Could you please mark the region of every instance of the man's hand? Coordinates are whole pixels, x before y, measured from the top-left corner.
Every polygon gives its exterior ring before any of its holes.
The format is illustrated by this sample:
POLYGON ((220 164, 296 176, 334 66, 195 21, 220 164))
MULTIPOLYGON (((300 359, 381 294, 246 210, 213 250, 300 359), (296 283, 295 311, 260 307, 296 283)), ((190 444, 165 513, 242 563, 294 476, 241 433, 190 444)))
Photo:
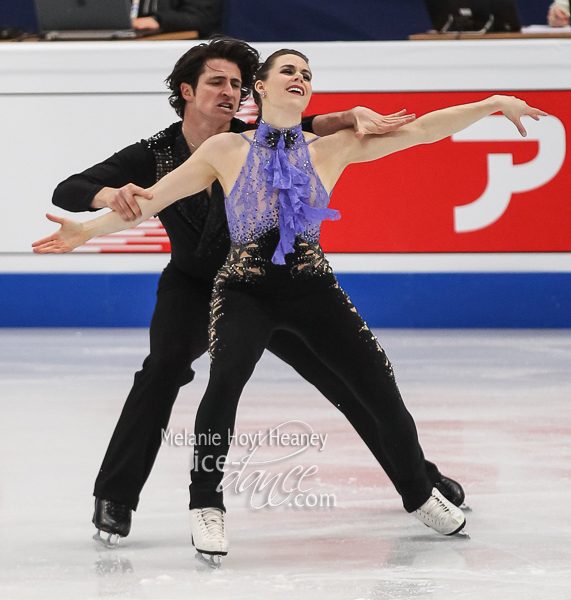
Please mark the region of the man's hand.
POLYGON ((47 213, 47 218, 51 221, 60 224, 61 228, 55 233, 32 244, 33 252, 38 253, 66 253, 85 243, 89 238, 82 223, 66 218, 61 218, 47 213))
POLYGON ((319 136, 325 136, 334 134, 341 130, 350 129, 354 129, 356 138, 360 139, 366 135, 373 134, 382 134, 394 131, 407 124, 412 122, 416 118, 414 114, 406 114, 406 110, 402 110, 397 113, 389 115, 382 115, 366 107, 357 106, 349 110, 318 115, 313 119, 313 133, 319 136))
POLYGON ((134 221, 142 216, 141 210, 135 196, 139 196, 148 199, 152 199, 152 194, 149 194, 145 189, 130 183, 120 188, 114 188, 106 187, 101 189, 99 193, 95 196, 91 204, 92 208, 103 208, 107 207, 119 214, 124 221, 134 221))
POLYGON ((356 106, 350 112, 353 119, 353 127, 355 131, 355 137, 359 139, 370 134, 385 134, 396 130, 405 125, 414 121, 416 117, 415 114, 407 114, 405 109, 393 114, 387 115, 382 115, 366 107, 356 106))
POLYGON ((552 27, 561 27, 569 25, 569 16, 564 9, 558 6, 552 5, 549 10, 548 15, 548 24, 552 27))
POLYGON ((157 20, 152 17, 142 17, 138 18, 132 19, 132 25, 134 29, 139 30, 148 30, 159 29, 160 25, 157 20))

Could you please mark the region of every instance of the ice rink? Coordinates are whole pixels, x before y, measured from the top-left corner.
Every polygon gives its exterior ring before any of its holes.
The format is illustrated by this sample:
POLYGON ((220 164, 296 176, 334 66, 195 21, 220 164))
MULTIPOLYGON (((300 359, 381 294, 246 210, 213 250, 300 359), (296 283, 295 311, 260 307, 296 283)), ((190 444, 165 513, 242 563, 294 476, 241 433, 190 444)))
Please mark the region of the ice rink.
MULTIPOLYGON (((86 600, 95 598, 166 599, 425 600, 569 600, 571 594, 571 331, 513 330, 380 330, 376 333, 392 361, 405 402, 414 416, 425 453, 446 474, 462 482, 467 494, 469 539, 440 536, 403 511, 396 492, 363 443, 339 413, 293 371, 266 353, 240 401, 237 426, 240 433, 265 432, 293 419, 303 421, 299 428, 327 437, 323 447, 311 446, 289 459, 263 465, 274 474, 286 474, 298 465, 316 470, 303 483, 305 506, 252 507, 265 499, 262 492, 252 499, 248 492, 227 492, 229 553, 218 571, 200 565, 194 558, 188 522, 188 476, 192 447, 165 443, 143 493, 131 533, 116 550, 107 550, 92 541, 93 483, 119 413, 148 346, 147 330, 0 330, 0 599, 86 600), (335 507, 307 506, 326 496, 334 498, 335 507)), ((169 426, 173 432, 192 431, 195 411, 207 381, 208 361, 204 356, 195 366, 197 379, 181 391, 169 426)), ((259 449, 268 461, 292 452, 293 444, 259 449)), ((237 462, 248 453, 247 445, 234 444, 230 457, 237 462)))

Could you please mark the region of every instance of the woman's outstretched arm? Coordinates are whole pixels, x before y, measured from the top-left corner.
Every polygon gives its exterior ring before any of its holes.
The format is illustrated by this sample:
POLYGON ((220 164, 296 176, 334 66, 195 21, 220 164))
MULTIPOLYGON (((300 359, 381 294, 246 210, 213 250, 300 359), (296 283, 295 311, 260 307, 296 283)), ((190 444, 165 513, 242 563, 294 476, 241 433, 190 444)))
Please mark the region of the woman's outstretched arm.
POLYGON ((32 244, 34 253, 66 253, 95 237, 129 229, 143 222, 177 200, 196 193, 208 187, 216 179, 221 177, 218 171, 221 156, 228 156, 229 146, 236 146, 229 142, 228 136, 234 134, 222 134, 208 139, 185 163, 164 177, 147 191, 146 197, 136 196, 142 215, 134 221, 124 221, 118 213, 111 212, 82 223, 66 218, 62 218, 47 214, 48 219, 62 226, 57 232, 32 244))
POLYGON ((496 95, 479 102, 455 106, 429 113, 393 132, 377 136, 373 135, 358 139, 344 130, 315 142, 315 165, 326 188, 331 189, 345 167, 349 164, 374 160, 404 149, 418 145, 436 142, 464 129, 483 118, 497 112, 501 112, 515 124, 522 136, 527 135, 521 120, 521 116, 529 116, 537 120, 548 113, 529 106, 523 101, 514 97, 496 95))

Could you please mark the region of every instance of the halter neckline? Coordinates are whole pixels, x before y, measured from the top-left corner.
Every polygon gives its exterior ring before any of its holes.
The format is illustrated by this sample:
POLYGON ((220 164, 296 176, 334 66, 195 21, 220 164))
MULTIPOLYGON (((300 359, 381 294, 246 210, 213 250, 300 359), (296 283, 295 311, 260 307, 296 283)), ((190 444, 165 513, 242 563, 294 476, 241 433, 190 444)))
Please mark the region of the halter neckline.
POLYGON ((254 141, 273 150, 277 149, 280 139, 283 139, 285 149, 291 149, 303 143, 304 139, 301 123, 291 128, 276 128, 261 120, 260 124, 254 136, 254 141))
POLYGON ((226 208, 231 239, 236 246, 253 242, 266 232, 274 228, 279 228, 279 241, 271 260, 276 265, 286 265, 285 256, 295 252, 294 244, 297 236, 306 241, 318 242, 321 223, 324 219, 334 220, 340 217, 338 211, 328 208, 329 197, 311 164, 308 143, 305 139, 300 125, 290 128, 275 128, 262 120, 252 140, 243 134, 250 144, 250 149, 238 178, 226 199, 226 208))

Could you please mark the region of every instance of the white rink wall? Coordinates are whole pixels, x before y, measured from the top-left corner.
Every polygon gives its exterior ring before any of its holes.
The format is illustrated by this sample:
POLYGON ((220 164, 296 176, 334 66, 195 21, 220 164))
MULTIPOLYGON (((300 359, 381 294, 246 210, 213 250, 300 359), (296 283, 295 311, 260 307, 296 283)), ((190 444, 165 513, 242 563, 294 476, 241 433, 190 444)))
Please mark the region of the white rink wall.
MULTIPOLYGON (((48 43, 6 44, 0 46, 0 129, 3 141, 0 147, 0 200, 2 204, 3 224, 0 240, 0 286, 28 297, 34 274, 142 274, 157 275, 166 263, 169 255, 130 255, 36 256, 31 253, 30 242, 46 235, 51 228, 44 216, 46 210, 61 215, 68 214, 50 204, 52 190, 61 180, 107 157, 116 150, 155 133, 177 119, 168 102, 164 81, 176 61, 195 42, 114 42, 82 43, 48 43), (19 287, 24 276, 26 289, 19 287)), ((296 43, 295 47, 310 56, 315 92, 494 91, 524 90, 545 91, 571 90, 571 40, 555 39, 547 40, 492 40, 488 41, 296 43)), ((571 263, 570 253, 482 253, 389 254, 334 254, 331 261, 338 272, 356 275, 377 274, 377 280, 360 280, 358 289, 386 287, 386 281, 378 276, 403 274, 544 273, 552 278, 532 285, 541 287, 545 300, 567 287, 571 263)), ((571 326, 571 307, 566 296, 557 301, 570 311, 562 316, 559 306, 543 326, 571 326)), ((257 44, 263 56, 289 44, 257 44)), ((26 325, 26 318, 6 317, 4 325, 26 325)), ((6 315, 21 309, 5 301, 1 307, 6 315)), ((42 294, 51 288, 44 278, 40 285, 42 294)), ((147 303, 150 307, 156 278, 149 281, 152 297, 147 303)), ((537 326, 538 320, 517 326, 537 326)), ((392 323, 376 322, 373 316, 373 324, 387 326, 392 323)), ((530 307, 538 298, 529 298, 530 307)), ((550 311, 547 303, 540 311, 550 311)), ((499 326, 493 318, 489 326, 499 326)), ((472 325, 483 326, 477 319, 472 325)))

